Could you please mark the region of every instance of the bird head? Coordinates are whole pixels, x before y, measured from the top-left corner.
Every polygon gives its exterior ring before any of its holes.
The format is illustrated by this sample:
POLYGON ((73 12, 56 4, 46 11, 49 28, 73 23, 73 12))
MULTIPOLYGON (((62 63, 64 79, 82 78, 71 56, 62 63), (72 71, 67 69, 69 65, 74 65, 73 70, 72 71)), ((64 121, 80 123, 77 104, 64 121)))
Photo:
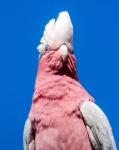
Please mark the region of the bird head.
POLYGON ((77 79, 76 70, 76 61, 73 52, 73 47, 72 43, 73 37, 73 26, 69 15, 67 11, 66 11, 59 13, 57 20, 55 22, 55 19, 51 19, 45 27, 44 34, 43 32, 43 37, 41 38, 40 43, 41 43, 37 48, 40 53, 39 58, 39 68, 40 68, 38 72, 41 71, 46 73, 44 74, 50 73, 64 75, 64 74, 76 79, 77 79))

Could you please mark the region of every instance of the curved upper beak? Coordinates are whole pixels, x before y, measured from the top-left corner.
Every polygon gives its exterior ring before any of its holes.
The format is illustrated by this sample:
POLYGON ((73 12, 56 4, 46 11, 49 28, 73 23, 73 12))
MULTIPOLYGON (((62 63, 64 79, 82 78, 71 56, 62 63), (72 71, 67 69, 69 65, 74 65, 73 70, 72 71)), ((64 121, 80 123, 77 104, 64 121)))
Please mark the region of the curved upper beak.
POLYGON ((68 47, 66 45, 62 45, 59 49, 60 53, 61 51, 62 59, 65 63, 68 57, 68 47))

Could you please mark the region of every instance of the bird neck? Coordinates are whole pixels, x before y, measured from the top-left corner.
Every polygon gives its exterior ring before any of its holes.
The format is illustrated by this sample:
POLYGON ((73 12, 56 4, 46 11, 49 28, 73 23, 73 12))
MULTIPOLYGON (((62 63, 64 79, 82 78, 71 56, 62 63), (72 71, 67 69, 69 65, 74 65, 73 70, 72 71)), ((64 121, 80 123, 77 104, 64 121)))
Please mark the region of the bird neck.
POLYGON ((53 52, 48 55, 40 59, 38 66, 37 77, 36 79, 41 82, 47 78, 51 78, 53 75, 53 77, 58 76, 66 76, 71 78, 77 81, 78 81, 78 79, 76 71, 76 62, 75 58, 73 54, 69 53, 69 56, 66 62, 65 63, 62 61, 61 54, 57 52, 53 52))

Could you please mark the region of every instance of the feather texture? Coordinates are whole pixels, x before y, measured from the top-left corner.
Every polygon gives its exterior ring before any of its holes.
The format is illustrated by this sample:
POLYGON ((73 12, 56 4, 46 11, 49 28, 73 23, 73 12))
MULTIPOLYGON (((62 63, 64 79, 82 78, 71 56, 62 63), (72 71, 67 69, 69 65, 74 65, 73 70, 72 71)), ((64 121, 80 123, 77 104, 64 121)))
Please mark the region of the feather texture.
POLYGON ((96 142, 97 144, 94 145, 95 150, 116 150, 116 147, 112 131, 111 127, 108 120, 106 116, 100 108, 95 104, 89 101, 84 101, 86 102, 83 102, 80 108, 81 112, 83 116, 87 126, 88 126, 88 132, 93 132, 92 133, 92 136, 91 133, 89 133, 91 140, 92 144, 96 142))
POLYGON ((73 33, 73 27, 68 12, 64 11, 65 12, 61 12, 58 17, 56 21, 54 20, 56 19, 51 19, 47 25, 45 26, 45 30, 43 36, 40 41, 41 43, 37 48, 40 52, 44 50, 46 46, 47 45, 51 47, 53 49, 57 49, 62 45, 64 44, 67 45, 68 48, 71 52, 73 49, 72 43, 73 33))
POLYGON ((32 125, 32 123, 29 118, 28 120, 27 118, 24 128, 23 138, 24 150, 35 150, 35 146, 34 143, 35 145, 34 140, 35 142, 34 135, 34 131, 32 125))

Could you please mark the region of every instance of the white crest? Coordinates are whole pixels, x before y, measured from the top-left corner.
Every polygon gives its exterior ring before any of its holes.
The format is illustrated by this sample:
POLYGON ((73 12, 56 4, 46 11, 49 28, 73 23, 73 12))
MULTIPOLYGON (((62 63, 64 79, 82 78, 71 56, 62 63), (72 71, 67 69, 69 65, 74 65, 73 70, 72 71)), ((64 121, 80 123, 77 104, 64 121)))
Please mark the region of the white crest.
POLYGON ((45 48, 47 46, 51 47, 53 49, 57 49, 62 45, 64 44, 67 45, 68 48, 71 52, 73 48, 72 44, 73 36, 73 26, 69 15, 67 11, 62 11, 64 12, 59 13, 57 20, 55 22, 55 19, 51 19, 47 25, 46 24, 43 36, 40 41, 41 43, 37 48, 39 52, 42 52, 45 48))

